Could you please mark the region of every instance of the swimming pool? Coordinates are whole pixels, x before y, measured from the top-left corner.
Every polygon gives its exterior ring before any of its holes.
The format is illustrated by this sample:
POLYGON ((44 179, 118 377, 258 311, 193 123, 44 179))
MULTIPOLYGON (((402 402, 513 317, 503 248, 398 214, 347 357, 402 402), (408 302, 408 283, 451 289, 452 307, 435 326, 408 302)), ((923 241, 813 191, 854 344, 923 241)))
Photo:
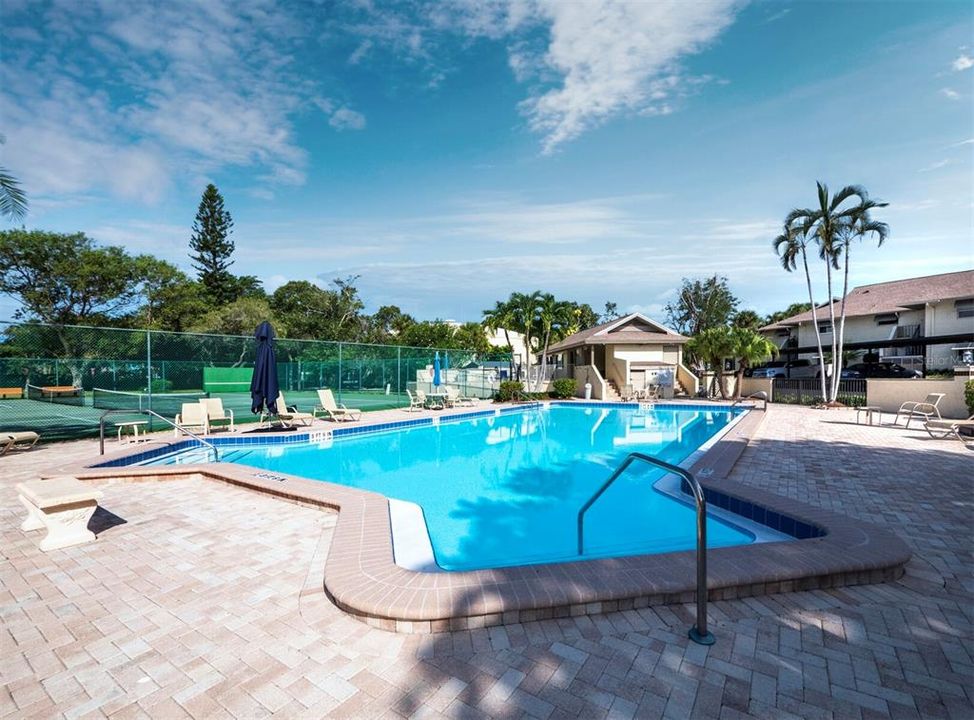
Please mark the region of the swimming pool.
MULTIPOLYGON (((616 482, 585 516, 585 555, 577 555, 577 511, 631 451, 642 451, 674 464, 681 463, 732 423, 741 410, 726 408, 635 407, 584 407, 556 405, 443 422, 313 442, 224 448, 221 460, 272 472, 280 472, 377 492, 391 499, 417 504, 422 512, 436 564, 444 570, 467 570, 669 552, 695 548, 695 517, 691 500, 673 488, 653 487, 663 475, 658 469, 636 465, 616 482)), ((719 547, 752 543, 756 534, 727 514, 711 513, 708 525, 708 547, 719 547)), ((153 463, 201 462, 198 452, 155 459, 153 463)))

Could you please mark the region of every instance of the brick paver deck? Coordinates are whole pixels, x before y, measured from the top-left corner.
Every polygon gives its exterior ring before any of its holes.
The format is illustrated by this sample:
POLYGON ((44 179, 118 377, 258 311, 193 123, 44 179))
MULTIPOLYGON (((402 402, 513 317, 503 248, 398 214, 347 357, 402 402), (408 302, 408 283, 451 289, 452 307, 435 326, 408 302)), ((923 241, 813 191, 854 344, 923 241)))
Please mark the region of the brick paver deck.
POLYGON ((94 452, 92 441, 46 446, 0 458, 0 618, 0 713, 5 717, 542 717, 811 717, 972 717, 972 511, 974 454, 955 440, 930 440, 921 430, 854 425, 854 412, 770 406, 769 416, 731 474, 733 480, 885 526, 900 535, 915 553, 902 580, 892 583, 712 602, 711 628, 719 641, 708 649, 685 639, 693 608, 668 606, 429 635, 394 634, 364 625, 333 607, 320 590, 321 573, 336 516, 207 480, 101 484, 103 510, 96 515, 98 542, 50 553, 38 551, 36 534, 22 534, 14 484, 94 452))

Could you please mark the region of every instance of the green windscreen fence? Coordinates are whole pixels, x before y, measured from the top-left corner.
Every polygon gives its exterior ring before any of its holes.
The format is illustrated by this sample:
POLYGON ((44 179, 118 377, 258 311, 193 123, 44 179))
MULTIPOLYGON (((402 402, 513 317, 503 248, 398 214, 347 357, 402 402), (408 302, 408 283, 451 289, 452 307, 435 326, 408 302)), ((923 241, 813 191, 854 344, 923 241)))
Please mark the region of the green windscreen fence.
MULTIPOLYGON (((34 430, 47 439, 96 436, 100 419, 107 411, 106 425, 144 418, 154 430, 165 425, 138 412, 149 409, 171 419, 179 412, 183 404, 205 397, 221 397, 225 408, 233 410, 238 424, 258 419, 250 413, 249 389, 256 349, 254 337, 0 322, 0 431, 34 430)), ((434 358, 438 352, 441 360, 441 383, 457 387, 463 394, 489 399, 510 371, 510 354, 479 354, 471 351, 279 338, 275 344, 278 380, 288 405, 309 413, 318 402, 316 389, 331 388, 338 402, 367 411, 408 407, 407 390, 431 389, 434 358)))
POLYGON ((203 367, 203 381, 202 386, 204 391, 215 393, 230 393, 249 392, 252 376, 252 367, 203 367))

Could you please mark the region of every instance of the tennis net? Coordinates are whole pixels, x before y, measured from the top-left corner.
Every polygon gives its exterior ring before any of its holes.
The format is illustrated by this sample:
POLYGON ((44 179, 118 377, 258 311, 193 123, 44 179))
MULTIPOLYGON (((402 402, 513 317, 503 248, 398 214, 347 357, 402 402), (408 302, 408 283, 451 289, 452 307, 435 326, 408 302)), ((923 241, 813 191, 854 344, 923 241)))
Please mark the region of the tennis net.
POLYGON ((38 386, 27 384, 27 398, 31 400, 67 405, 80 406, 84 406, 84 392, 82 388, 70 386, 38 386))
POLYGON ((174 417, 181 412, 181 408, 184 403, 194 403, 209 396, 208 392, 165 393, 164 394, 109 390, 95 387, 92 391, 92 407, 103 409, 128 410, 151 410, 166 417, 174 417))

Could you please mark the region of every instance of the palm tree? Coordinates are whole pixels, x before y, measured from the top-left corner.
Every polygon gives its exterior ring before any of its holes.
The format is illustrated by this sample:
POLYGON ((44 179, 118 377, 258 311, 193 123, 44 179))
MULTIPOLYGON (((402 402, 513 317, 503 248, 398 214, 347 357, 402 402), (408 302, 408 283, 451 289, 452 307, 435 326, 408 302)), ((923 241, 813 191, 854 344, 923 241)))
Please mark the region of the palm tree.
MULTIPOLYGON (((719 392, 722 399, 727 399, 727 394, 723 379, 723 359, 733 356, 735 347, 731 336, 730 329, 725 326, 719 326, 706 329, 694 336, 686 345, 694 354, 713 369, 715 374, 713 383, 719 392)), ((710 392, 714 392, 712 386, 710 392)))
POLYGON ((506 342, 509 347, 513 347, 511 343, 510 334, 510 327, 512 323, 512 314, 508 303, 501 301, 496 301, 494 308, 483 311, 483 319, 482 323, 485 329, 495 333, 499 329, 503 330, 506 342))
POLYGON ((548 350, 553 340, 557 341, 568 334, 574 320, 574 308, 571 303, 559 301, 550 293, 546 293, 540 296, 537 317, 537 332, 542 344, 542 367, 535 390, 539 389, 544 383, 547 366, 548 350))
POLYGON ((735 327, 730 329, 730 337, 732 348, 732 355, 737 361, 737 373, 734 396, 736 400, 741 397, 741 390, 745 370, 750 367, 762 363, 778 354, 778 348, 767 338, 748 328, 735 327))
MULTIPOLYGON (((26 216, 28 208, 26 196, 18 182, 5 167, 0 167, 0 214, 12 220, 21 220, 26 216)), ((0 134, 0 144, 5 144, 5 137, 0 134)))
POLYGON ((820 364, 821 392, 823 402, 827 401, 828 395, 826 384, 826 371, 825 358, 817 316, 817 308, 814 300, 807 255, 808 226, 806 219, 812 211, 805 209, 794 209, 789 213, 784 222, 783 233, 774 239, 773 245, 785 271, 792 272, 797 268, 797 258, 801 258, 805 276, 820 364))
POLYGON ((524 338, 526 358, 525 357, 526 369, 529 378, 532 365, 535 335, 534 330, 537 325, 537 319, 542 295, 539 290, 529 294, 519 293, 512 293, 507 303, 510 310, 513 326, 523 334, 524 338))
POLYGON ((877 246, 881 246, 888 237, 889 227, 886 223, 873 220, 870 215, 871 209, 887 207, 888 203, 870 200, 865 189, 860 187, 858 193, 861 201, 852 211, 850 222, 843 232, 835 249, 841 255, 843 272, 843 285, 837 346, 833 368, 832 387, 833 399, 837 398, 844 354, 844 333, 846 306, 846 297, 848 293, 849 263, 851 245, 854 240, 864 238, 868 235, 873 235, 877 241, 877 246))

